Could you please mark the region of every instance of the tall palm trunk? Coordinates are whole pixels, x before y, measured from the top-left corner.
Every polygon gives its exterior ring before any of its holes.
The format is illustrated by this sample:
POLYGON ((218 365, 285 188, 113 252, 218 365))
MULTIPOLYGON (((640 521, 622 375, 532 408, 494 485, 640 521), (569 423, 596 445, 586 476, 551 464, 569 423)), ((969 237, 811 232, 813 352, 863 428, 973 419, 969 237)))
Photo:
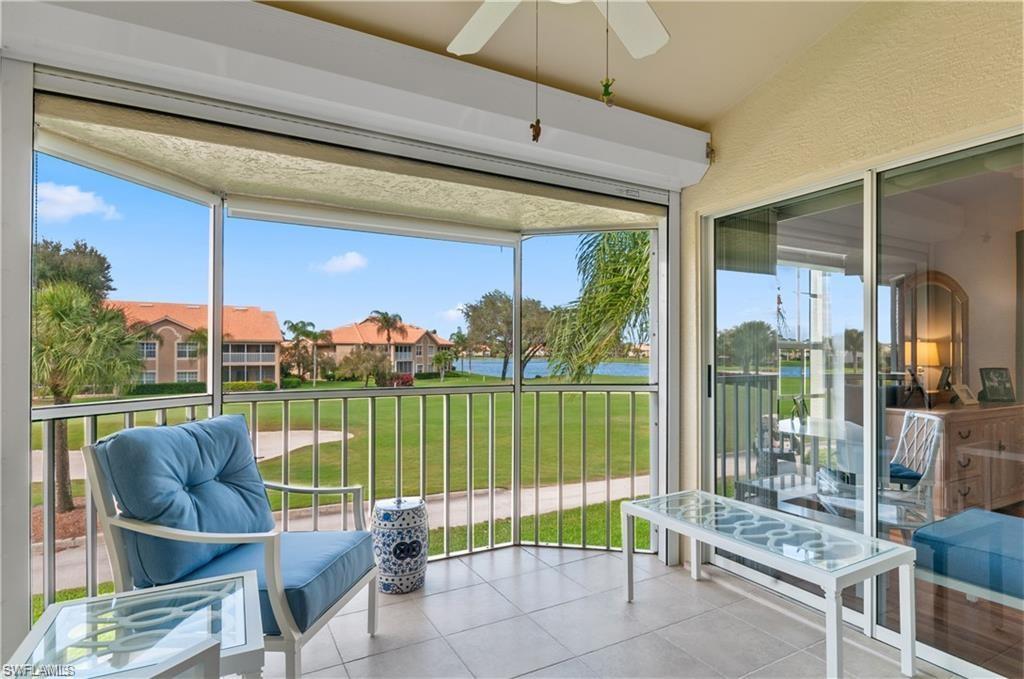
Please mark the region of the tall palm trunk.
MULTIPOLYGON (((57 513, 63 513, 73 511, 74 507, 70 474, 67 420, 56 420, 54 424, 55 485, 55 508, 57 513)), ((58 392, 54 392, 53 405, 65 405, 71 402, 70 398, 58 392)))

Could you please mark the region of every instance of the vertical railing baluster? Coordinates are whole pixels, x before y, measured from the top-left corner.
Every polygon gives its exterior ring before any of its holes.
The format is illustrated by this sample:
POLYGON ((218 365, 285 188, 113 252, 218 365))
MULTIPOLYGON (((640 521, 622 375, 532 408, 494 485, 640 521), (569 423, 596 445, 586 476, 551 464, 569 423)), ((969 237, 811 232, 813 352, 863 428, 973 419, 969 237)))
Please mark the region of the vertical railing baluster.
POLYGON ((155 422, 156 426, 167 426, 167 409, 163 408, 156 411, 155 418, 155 422))
POLYGON ((588 393, 585 391, 581 393, 581 473, 580 477, 581 491, 581 546, 585 548, 587 544, 587 464, 586 460, 587 456, 587 401, 588 393))
MULTIPOLYGON (((287 400, 283 400, 282 406, 282 484, 289 485, 289 466, 290 402, 287 400)), ((281 495, 282 519, 282 529, 287 533, 289 525, 289 494, 283 491, 281 495)))
POLYGON ((746 385, 746 428, 747 432, 746 459, 746 477, 748 480, 752 478, 752 464, 751 460, 753 444, 751 435, 752 429, 752 408, 753 404, 752 393, 752 379, 748 379, 746 385))
POLYGON ((557 416, 557 531, 557 543, 560 547, 563 542, 563 485, 564 481, 563 468, 564 435, 563 418, 563 393, 560 389, 558 393, 557 416))
POLYGON ((254 457, 255 459, 259 460, 258 415, 259 402, 255 401, 251 403, 250 420, 250 434, 254 457))
MULTIPOLYGON (((349 402, 347 398, 342 398, 341 403, 342 411, 341 415, 342 427, 342 458, 341 462, 342 486, 349 486, 349 440, 350 436, 349 431, 349 402)), ((348 494, 342 495, 342 514, 343 530, 348 530, 348 494)), ((363 511, 363 507, 356 507, 353 503, 353 517, 355 511, 363 511)))
POLYGON ((466 436, 467 446, 466 450, 467 458, 466 482, 467 496, 466 502, 467 540, 467 548, 471 553, 475 547, 474 518, 474 457, 473 453, 474 439, 473 394, 467 394, 466 413, 466 436))
POLYGON ((403 497, 402 476, 402 458, 403 454, 402 437, 402 416, 401 397, 396 395, 395 400, 395 497, 399 499, 403 497))
POLYGON ((368 433, 369 437, 368 444, 368 484, 369 488, 368 495, 368 499, 371 515, 375 504, 376 494, 376 419, 375 414, 376 398, 371 396, 368 400, 368 433))
POLYGON ((56 513, 55 458, 56 420, 46 420, 43 424, 43 482, 42 486, 43 516, 43 589, 44 601, 47 606, 55 601, 56 591, 56 560, 55 537, 56 533, 55 518, 56 513))
POLYGON ((735 480, 738 479, 740 471, 740 440, 739 413, 740 409, 739 398, 740 385, 736 382, 734 382, 732 391, 733 395, 733 407, 734 431, 733 435, 734 443, 734 467, 733 471, 734 485, 734 493, 735 491, 735 480))
POLYGON ((186 419, 191 422, 196 421, 196 406, 188 406, 186 409, 186 419))
MULTIPOLYGON (((85 513, 86 535, 86 572, 87 596, 96 596, 98 591, 98 585, 97 520, 95 498, 93 498, 91 486, 87 479, 85 486, 85 513)), ((85 417, 85 443, 94 446, 98 438, 97 431, 98 420, 96 416, 85 417)))
POLYGON ((443 471, 443 551, 446 556, 450 554, 449 528, 450 518, 450 456, 451 452, 450 429, 450 394, 445 393, 443 397, 443 471))
POLYGON ((421 394, 419 397, 419 496, 426 501, 427 489, 427 477, 426 470, 427 466, 426 445, 426 438, 427 434, 426 425, 426 396, 421 394))
POLYGON ((129 429, 135 426, 135 412, 126 412, 123 416, 124 429, 129 429))
POLYGON ((534 409, 533 413, 534 425, 534 540, 535 544, 540 544, 540 523, 539 512, 540 474, 539 470, 540 466, 540 406, 541 392, 534 392, 534 409))
MULTIPOLYGON (((311 404, 312 412, 312 487, 320 487, 320 443, 319 439, 320 425, 320 399, 313 399, 311 404)), ((319 527, 319 519, 320 499, 318 494, 314 493, 312 497, 313 530, 317 531, 319 527)))
POLYGON ((488 501, 489 505, 488 542, 489 547, 493 549, 495 542, 495 500, 496 466, 495 423, 495 394, 491 392, 488 399, 488 501))
POLYGON ((605 548, 611 548, 611 415, 611 402, 612 392, 606 392, 605 397, 605 406, 604 417, 605 421, 604 430, 605 454, 605 515, 606 535, 605 548))
POLYGON ((631 391, 629 395, 629 440, 630 500, 636 500, 636 490, 635 486, 636 476, 636 428, 635 424, 636 418, 636 393, 631 391))

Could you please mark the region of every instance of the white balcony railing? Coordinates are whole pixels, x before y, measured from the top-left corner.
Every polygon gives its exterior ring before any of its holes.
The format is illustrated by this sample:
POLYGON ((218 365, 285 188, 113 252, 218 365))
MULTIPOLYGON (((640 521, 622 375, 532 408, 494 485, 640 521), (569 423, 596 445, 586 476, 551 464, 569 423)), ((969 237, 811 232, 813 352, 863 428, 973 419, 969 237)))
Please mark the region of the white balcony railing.
POLYGON ((224 364, 254 364, 259 363, 263 364, 268 363, 272 364, 276 362, 276 356, 274 352, 224 352, 222 355, 224 364))
MULTIPOLYGON (((519 418, 515 417, 516 396, 512 385, 439 388, 300 390, 224 394, 224 412, 242 413, 248 421, 256 456, 265 478, 304 485, 364 485, 367 510, 377 498, 399 494, 426 497, 431 529, 430 557, 438 558, 514 544, 543 544, 604 549, 619 549, 618 502, 649 493, 650 394, 657 387, 645 385, 586 386, 528 385, 519 396, 519 418)), ((37 493, 43 531, 33 539, 33 565, 38 603, 53 603, 59 591, 83 586, 85 594, 95 594, 109 572, 87 483, 73 482, 85 518, 83 536, 58 535, 55 477, 57 435, 67 437, 73 479, 77 479, 77 449, 115 431, 135 426, 172 424, 204 417, 213 404, 209 394, 42 407, 33 409, 37 493)), ((282 530, 317 528, 326 521, 348 528, 355 508, 337 498, 292 497, 272 493, 270 499, 282 530)))

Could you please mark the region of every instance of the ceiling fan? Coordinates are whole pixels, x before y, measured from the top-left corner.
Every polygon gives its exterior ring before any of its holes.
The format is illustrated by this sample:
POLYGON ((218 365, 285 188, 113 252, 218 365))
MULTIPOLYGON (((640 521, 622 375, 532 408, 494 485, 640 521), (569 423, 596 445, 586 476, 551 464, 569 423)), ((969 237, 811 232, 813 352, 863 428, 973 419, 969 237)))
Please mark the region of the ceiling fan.
MULTIPOLYGON (((640 59, 655 53, 669 41, 669 34, 650 5, 645 0, 592 0, 606 18, 610 27, 616 34, 634 59, 640 59)), ((517 7, 522 0, 485 0, 447 47, 447 51, 457 55, 474 54, 482 48, 517 7)), ((581 0, 551 0, 560 4, 572 4, 581 0)))

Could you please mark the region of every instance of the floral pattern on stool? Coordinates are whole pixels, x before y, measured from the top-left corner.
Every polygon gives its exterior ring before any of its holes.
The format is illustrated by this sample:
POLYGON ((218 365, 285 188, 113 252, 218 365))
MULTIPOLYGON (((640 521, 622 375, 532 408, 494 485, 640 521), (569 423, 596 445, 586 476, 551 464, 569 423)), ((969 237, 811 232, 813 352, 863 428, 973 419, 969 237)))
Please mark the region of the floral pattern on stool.
POLYGON ((380 592, 398 594, 411 592, 423 586, 427 562, 429 534, 425 500, 417 497, 381 500, 375 503, 372 519, 372 533, 374 552, 379 571, 378 588, 380 592))

